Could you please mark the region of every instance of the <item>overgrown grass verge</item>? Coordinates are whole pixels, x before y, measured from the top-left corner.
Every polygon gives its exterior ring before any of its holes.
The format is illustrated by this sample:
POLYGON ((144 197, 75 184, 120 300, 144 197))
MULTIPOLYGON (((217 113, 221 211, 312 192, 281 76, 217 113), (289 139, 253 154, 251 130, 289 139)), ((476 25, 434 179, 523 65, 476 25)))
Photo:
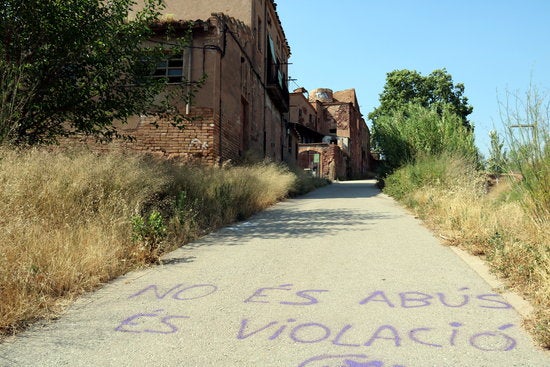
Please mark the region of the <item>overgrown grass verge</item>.
POLYGON ((160 255, 222 225, 248 217, 292 193, 302 192, 313 183, 308 179, 300 179, 284 166, 272 163, 261 163, 249 166, 221 168, 188 166, 131 154, 114 153, 99 155, 86 151, 54 152, 36 149, 21 152, 0 147, 0 288, 0 336, 18 331, 37 319, 50 316, 59 310, 63 302, 92 289, 104 282, 137 267, 158 261, 160 255))
POLYGON ((318 188, 326 186, 332 183, 330 180, 325 178, 317 177, 312 176, 311 174, 297 167, 293 167, 291 170, 295 174, 297 178, 296 183, 290 191, 289 196, 293 197, 305 194, 318 188))
MULTIPOLYGON (((429 157, 417 160, 415 164, 406 165, 396 171, 385 180, 385 192, 394 197, 410 208, 450 244, 462 247, 474 254, 483 256, 498 275, 505 280, 507 285, 522 294, 533 304, 535 311, 526 323, 537 341, 545 348, 550 348, 550 246, 550 219, 547 206, 542 211, 540 205, 549 201, 533 200, 529 193, 534 191, 538 197, 543 192, 530 189, 540 185, 526 177, 520 180, 512 176, 509 180, 503 177, 495 187, 488 189, 485 175, 477 171, 474 164, 462 158, 444 155, 437 157, 429 157)), ((550 168, 546 166, 546 176, 550 168)))

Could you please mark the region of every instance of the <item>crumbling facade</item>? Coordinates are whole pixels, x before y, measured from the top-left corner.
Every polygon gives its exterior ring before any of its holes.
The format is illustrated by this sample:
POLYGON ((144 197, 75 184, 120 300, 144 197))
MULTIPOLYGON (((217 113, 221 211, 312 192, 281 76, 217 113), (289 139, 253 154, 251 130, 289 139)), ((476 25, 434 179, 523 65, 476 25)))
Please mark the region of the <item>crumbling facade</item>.
MULTIPOLYGON (((152 118, 145 116, 137 116, 121 127, 122 133, 135 137, 133 142, 124 144, 131 149, 148 152, 162 156, 213 164, 242 159, 246 155, 278 161, 287 160, 297 155, 296 147, 289 145, 295 140, 286 125, 286 116, 289 106, 289 95, 287 85, 287 71, 290 49, 276 10, 276 3, 271 0, 210 0, 205 2, 189 0, 167 0, 161 26, 169 26, 182 34, 190 28, 189 21, 193 21, 190 44, 181 55, 172 56, 165 64, 165 70, 156 69, 159 75, 165 73, 169 83, 179 83, 183 80, 194 82, 206 76, 205 81, 196 94, 191 105, 178 107, 185 109, 191 118, 182 131, 166 122, 160 122, 158 129, 151 125, 152 118)), ((162 43, 162 39, 152 41, 162 43)))
POLYGON ((167 60, 158 65, 154 76, 166 78, 169 88, 184 87, 204 78, 204 83, 194 96, 192 103, 182 100, 174 101, 180 111, 185 111, 188 118, 183 129, 172 126, 169 121, 158 121, 156 117, 144 115, 134 117, 118 128, 122 134, 132 136, 132 141, 119 142, 124 148, 170 158, 213 165, 250 158, 283 161, 310 171, 315 175, 335 179, 346 179, 364 177, 370 169, 369 131, 361 115, 354 89, 334 93, 329 89, 318 89, 309 94, 303 87, 290 94, 287 86, 290 49, 273 0, 165 0, 166 7, 160 23, 153 26, 159 36, 150 41, 167 49, 167 60), (180 35, 190 35, 189 43, 179 55, 170 52, 170 41, 160 35, 168 28, 180 35))
POLYGON ((298 165, 304 169, 309 170, 314 174, 332 179, 346 179, 366 177, 371 170, 370 135, 368 128, 361 114, 354 89, 335 92, 325 88, 316 89, 309 93, 302 87, 290 94, 290 107, 289 118, 290 124, 297 132, 299 143, 298 165))

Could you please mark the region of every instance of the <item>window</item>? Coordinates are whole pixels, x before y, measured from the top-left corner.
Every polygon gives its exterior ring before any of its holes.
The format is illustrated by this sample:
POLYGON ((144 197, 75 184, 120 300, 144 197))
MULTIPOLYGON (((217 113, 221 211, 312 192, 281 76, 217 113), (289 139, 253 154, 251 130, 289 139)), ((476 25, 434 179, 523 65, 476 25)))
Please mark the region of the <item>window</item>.
POLYGON ((280 65, 280 61, 277 57, 273 40, 269 34, 268 37, 268 57, 267 61, 268 69, 268 83, 278 83, 283 90, 286 86, 286 79, 281 69, 280 65))
POLYGON ((157 65, 154 75, 155 78, 165 78, 167 81, 167 83, 181 83, 183 80, 183 68, 184 64, 183 59, 183 55, 173 55, 168 59, 160 62, 157 65))

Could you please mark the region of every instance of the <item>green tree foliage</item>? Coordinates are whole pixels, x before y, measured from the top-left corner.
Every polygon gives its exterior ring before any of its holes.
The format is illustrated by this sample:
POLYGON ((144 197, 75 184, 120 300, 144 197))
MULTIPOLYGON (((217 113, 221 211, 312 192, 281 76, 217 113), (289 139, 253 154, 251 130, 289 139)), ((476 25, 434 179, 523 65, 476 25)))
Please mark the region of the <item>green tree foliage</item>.
POLYGON ((464 85, 460 83, 454 84, 451 75, 444 69, 437 69, 427 76, 423 76, 416 71, 405 70, 396 70, 387 74, 386 83, 383 91, 380 95, 380 106, 367 115, 375 124, 381 116, 390 115, 399 110, 410 103, 416 104, 428 108, 435 108, 440 114, 445 110, 449 110, 461 118, 462 124, 468 128, 472 127, 467 117, 474 110, 468 103, 468 99, 463 95, 464 91, 464 85))
POLYGON ((384 154, 385 161, 384 174, 390 172, 406 163, 413 162, 419 157, 426 156, 437 156, 444 153, 455 154, 477 161, 478 152, 475 146, 473 132, 462 124, 462 119, 447 105, 443 105, 441 110, 435 106, 427 107, 411 103, 393 112, 379 117, 373 127, 373 133, 376 137, 378 146, 384 154))
MULTIPOLYGON (((59 137, 79 133, 87 134, 106 139, 119 136, 112 121, 125 121, 132 115, 148 113, 164 118, 170 105, 168 100, 173 93, 160 93, 166 89, 162 80, 149 77, 159 61, 166 57, 166 52, 160 44, 144 48, 145 43, 153 34, 150 26, 158 21, 162 4, 162 0, 150 0, 140 1, 145 5, 130 16, 130 11, 137 3, 132 0, 3 0, 0 5, 0 140, 18 144, 53 143, 59 137)), ((171 110, 174 124, 182 123, 183 115, 171 110)))
POLYGON ((503 173, 505 171, 508 164, 507 153, 504 149, 504 143, 500 141, 500 137, 496 131, 492 130, 489 134, 491 144, 489 153, 490 155, 487 161, 487 168, 489 172, 499 174, 503 173))

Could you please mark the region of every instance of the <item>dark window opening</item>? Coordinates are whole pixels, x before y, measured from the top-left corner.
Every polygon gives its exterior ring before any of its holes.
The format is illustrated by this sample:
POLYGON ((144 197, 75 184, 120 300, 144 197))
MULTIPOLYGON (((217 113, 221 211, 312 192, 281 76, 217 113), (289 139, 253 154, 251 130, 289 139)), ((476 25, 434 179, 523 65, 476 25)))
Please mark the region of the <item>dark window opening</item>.
POLYGON ((183 82, 183 70, 184 64, 183 59, 183 55, 174 55, 168 59, 160 62, 157 64, 156 69, 154 73, 154 78, 162 78, 166 79, 167 83, 179 83, 183 82))

